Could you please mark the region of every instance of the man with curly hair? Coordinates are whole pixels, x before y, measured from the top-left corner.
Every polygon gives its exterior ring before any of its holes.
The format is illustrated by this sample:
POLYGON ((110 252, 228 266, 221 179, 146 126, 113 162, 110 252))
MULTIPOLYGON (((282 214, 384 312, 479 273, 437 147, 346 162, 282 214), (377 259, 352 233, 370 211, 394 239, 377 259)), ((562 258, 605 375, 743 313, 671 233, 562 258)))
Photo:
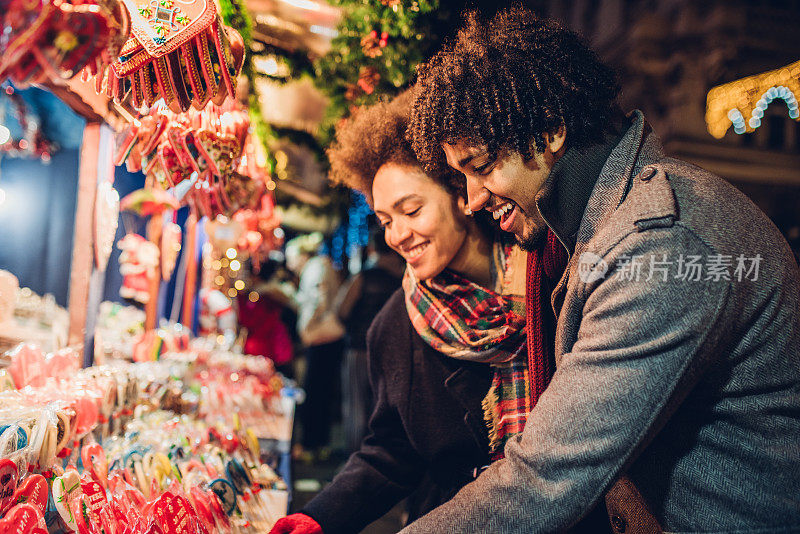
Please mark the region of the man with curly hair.
POLYGON ((406 528, 402 533, 540 533, 566 530, 604 497, 615 532, 800 532, 800 273, 786 241, 759 208, 724 180, 690 164, 664 156, 660 142, 639 111, 623 116, 616 101, 619 90, 613 74, 575 34, 520 7, 500 12, 488 24, 472 13, 454 40, 420 69, 408 134, 419 159, 429 171, 447 164, 465 175, 470 209, 487 211, 535 255, 554 243, 571 255, 567 269, 553 292, 541 295, 538 274, 529 270, 528 298, 551 304, 557 318, 554 375, 530 414, 523 433, 506 443, 505 458, 496 462, 448 502, 406 528))

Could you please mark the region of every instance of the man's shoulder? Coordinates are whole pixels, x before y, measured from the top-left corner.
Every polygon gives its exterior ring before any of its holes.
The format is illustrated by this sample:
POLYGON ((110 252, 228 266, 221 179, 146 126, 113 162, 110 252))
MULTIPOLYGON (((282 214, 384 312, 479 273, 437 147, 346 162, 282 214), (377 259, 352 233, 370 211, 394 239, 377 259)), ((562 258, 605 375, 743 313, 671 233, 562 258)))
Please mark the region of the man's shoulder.
POLYGON ((694 233, 711 248, 721 252, 733 249, 757 229, 763 238, 780 241, 780 234, 764 213, 747 197, 724 179, 709 171, 688 162, 672 158, 661 158, 644 166, 631 179, 627 194, 603 227, 597 231, 605 234, 603 241, 608 242, 611 233, 621 237, 631 233, 646 234, 648 230, 681 227, 694 233))

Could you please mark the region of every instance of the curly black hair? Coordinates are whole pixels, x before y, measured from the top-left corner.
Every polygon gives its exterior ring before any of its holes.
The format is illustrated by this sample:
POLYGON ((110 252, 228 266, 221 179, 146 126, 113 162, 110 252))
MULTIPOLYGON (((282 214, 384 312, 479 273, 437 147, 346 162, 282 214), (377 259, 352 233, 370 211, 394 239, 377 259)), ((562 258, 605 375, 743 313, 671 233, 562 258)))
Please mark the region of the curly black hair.
POLYGON ((539 18, 532 12, 518 5, 499 12, 487 23, 474 11, 465 13, 465 23, 454 39, 448 43, 428 62, 418 67, 416 94, 407 135, 419 160, 429 172, 445 165, 441 144, 462 140, 485 147, 494 159, 501 149, 517 150, 526 160, 533 157, 532 148, 541 153, 545 148, 544 134, 555 132, 563 125, 566 131, 566 146, 579 148, 601 140, 605 132, 614 129, 613 121, 620 111, 616 99, 620 89, 613 71, 602 63, 577 35, 553 21, 539 18))
MULTIPOLYGON (((379 103, 358 110, 353 116, 339 124, 336 129, 336 140, 327 151, 330 167, 329 178, 333 183, 341 184, 364 193, 367 198, 371 199, 372 184, 377 171, 386 163, 422 167, 405 135, 407 128, 413 97, 410 89, 391 100, 379 103)), ((466 196, 463 175, 446 166, 427 172, 428 176, 455 195, 466 196)))

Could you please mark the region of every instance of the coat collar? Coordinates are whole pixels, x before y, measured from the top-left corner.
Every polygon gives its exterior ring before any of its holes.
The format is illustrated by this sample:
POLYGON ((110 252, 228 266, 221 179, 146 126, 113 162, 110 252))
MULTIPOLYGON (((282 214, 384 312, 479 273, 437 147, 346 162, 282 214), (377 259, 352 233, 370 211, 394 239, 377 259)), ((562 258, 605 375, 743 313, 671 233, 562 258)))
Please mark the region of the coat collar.
POLYGON ((602 170, 588 201, 584 215, 581 221, 576 243, 575 255, 579 255, 581 250, 618 208, 629 192, 633 179, 643 167, 664 157, 660 141, 644 118, 642 111, 634 110, 629 116, 632 120, 632 124, 619 143, 610 154, 602 170))
POLYGON ((573 253, 580 224, 594 187, 603 168, 610 155, 622 138, 622 133, 629 125, 620 121, 619 126, 606 134, 602 142, 583 148, 569 148, 555 164, 535 200, 538 208, 542 216, 566 248, 569 253, 573 253))
MULTIPOLYGON (((570 203, 563 200, 555 203, 553 207, 546 205, 548 199, 559 198, 580 186, 582 182, 570 182, 558 186, 552 172, 541 193, 537 198, 537 204, 548 225, 571 254, 570 262, 551 296, 551 303, 558 317, 556 302, 565 287, 569 274, 589 241, 612 215, 624 200, 631 186, 633 178, 644 166, 664 158, 660 141, 646 121, 641 111, 635 110, 627 116, 631 123, 616 146, 611 150, 602 167, 590 193, 573 238, 567 234, 574 225, 572 221, 576 213, 562 214, 558 209, 567 209, 570 203), (544 191, 559 191, 556 197, 544 191), (554 217, 551 222, 546 213, 554 217), (552 181, 553 182, 547 190, 547 183, 552 181), (567 245, 574 243, 573 248, 567 245)), ((575 193, 578 198, 586 192, 575 193)), ((569 177, 570 172, 563 175, 569 177)))

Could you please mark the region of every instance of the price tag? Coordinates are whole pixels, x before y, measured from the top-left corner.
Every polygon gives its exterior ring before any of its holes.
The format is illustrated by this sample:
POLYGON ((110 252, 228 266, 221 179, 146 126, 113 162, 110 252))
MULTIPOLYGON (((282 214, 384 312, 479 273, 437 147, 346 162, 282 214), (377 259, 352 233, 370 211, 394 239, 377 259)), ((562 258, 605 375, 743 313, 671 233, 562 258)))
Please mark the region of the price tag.
POLYGON ((191 506, 184 497, 175 495, 170 492, 166 492, 154 503, 153 510, 153 514, 164 532, 167 534, 193 534, 194 516, 191 506))

